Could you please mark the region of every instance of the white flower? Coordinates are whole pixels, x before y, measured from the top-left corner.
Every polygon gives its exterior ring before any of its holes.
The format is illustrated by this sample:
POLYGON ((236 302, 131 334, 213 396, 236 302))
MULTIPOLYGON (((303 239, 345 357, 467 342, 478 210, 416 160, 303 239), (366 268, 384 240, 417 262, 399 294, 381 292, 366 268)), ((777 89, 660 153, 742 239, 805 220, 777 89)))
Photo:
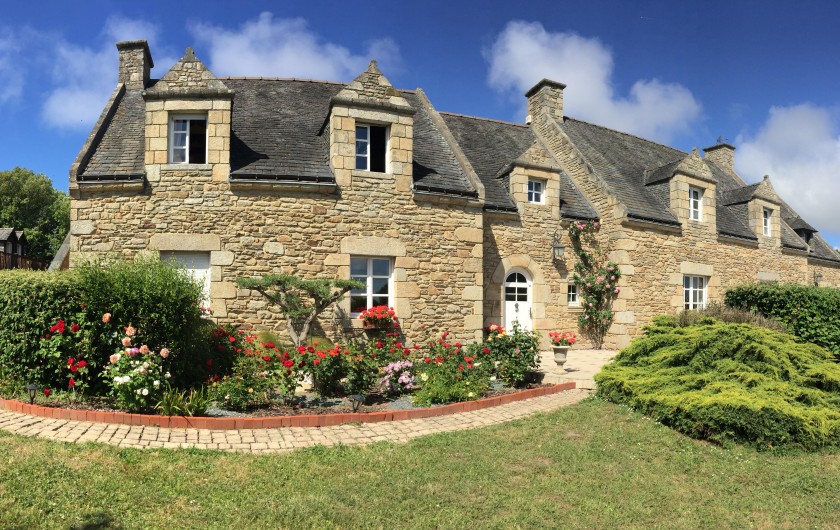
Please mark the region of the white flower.
POLYGON ((490 381, 495 381, 497 380, 496 376, 491 376, 490 379, 490 381))
POLYGON ((142 366, 147 369, 149 367, 149 363, 148 362, 144 362, 142 366))
POLYGON ((149 392, 149 390, 145 388, 141 392, 143 396, 148 396, 149 392))
POLYGON ((425 372, 421 373, 421 377, 420 375, 422 381, 427 381, 429 377, 427 373, 425 372))
POLYGON ((137 395, 140 395, 141 394, 141 390, 139 389, 137 389, 136 392, 137 395))
POLYGON ((468 397, 472 398, 473 396, 474 398, 474 394, 473 392, 469 392, 468 395, 468 397))
POLYGON ((160 382, 159 380, 155 380, 153 383, 154 387, 156 388, 160 386, 160 382))
POLYGON ((171 376, 170 372, 167 371, 164 376, 166 378, 164 379, 169 379, 171 376))

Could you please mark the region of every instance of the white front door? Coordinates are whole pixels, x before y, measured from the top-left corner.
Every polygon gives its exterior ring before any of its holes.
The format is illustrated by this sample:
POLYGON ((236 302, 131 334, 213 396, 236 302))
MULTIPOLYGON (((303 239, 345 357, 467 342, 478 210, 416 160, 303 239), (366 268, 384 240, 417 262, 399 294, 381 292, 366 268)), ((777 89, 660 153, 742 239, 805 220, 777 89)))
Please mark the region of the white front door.
POLYGON ((521 329, 528 330, 532 330, 532 317, 531 313, 532 297, 532 285, 530 277, 523 271, 517 271, 509 273, 505 281, 503 294, 504 298, 504 326, 507 331, 512 330, 514 322, 518 322, 521 329))

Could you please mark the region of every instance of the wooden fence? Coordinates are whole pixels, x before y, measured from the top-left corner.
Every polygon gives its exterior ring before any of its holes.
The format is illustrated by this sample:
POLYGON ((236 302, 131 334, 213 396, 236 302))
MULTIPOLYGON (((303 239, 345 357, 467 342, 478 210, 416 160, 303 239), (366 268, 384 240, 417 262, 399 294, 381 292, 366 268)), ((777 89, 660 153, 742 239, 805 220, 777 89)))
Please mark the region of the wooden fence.
POLYGON ((20 269, 45 270, 50 266, 48 262, 36 259, 3 252, 0 252, 0 270, 7 269, 20 269))

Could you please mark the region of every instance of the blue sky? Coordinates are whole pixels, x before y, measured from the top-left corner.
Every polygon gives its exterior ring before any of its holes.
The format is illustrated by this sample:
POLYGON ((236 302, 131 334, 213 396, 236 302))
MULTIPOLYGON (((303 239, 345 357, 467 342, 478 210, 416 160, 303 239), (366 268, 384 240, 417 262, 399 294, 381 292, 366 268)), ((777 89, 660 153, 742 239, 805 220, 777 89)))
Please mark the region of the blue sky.
POLYGON ((49 175, 59 189, 67 189, 67 172, 116 82, 116 39, 148 38, 159 78, 190 45, 216 75, 257 75, 350 81, 373 57, 396 87, 422 87, 439 110, 520 122, 524 119, 524 91, 543 76, 566 83, 565 114, 644 136, 685 150, 712 145, 720 135, 736 146, 736 169, 750 183, 768 173, 778 192, 835 246, 840 246, 840 217, 833 208, 840 190, 840 72, 840 2, 728 1, 724 2, 602 1, 495 2, 389 2, 132 2, 17 2, 6 5, 0 23, 0 121, 3 125, 0 170, 20 165, 49 175))

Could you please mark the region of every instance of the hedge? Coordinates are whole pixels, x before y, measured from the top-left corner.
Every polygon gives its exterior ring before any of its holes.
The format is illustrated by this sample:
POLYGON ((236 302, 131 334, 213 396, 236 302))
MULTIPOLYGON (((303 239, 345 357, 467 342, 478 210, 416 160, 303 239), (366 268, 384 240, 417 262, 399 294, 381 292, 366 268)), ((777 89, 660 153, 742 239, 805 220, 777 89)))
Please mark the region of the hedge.
POLYGON ((659 319, 646 329, 646 336, 635 340, 595 377, 599 394, 610 400, 628 405, 687 435, 724 444, 738 442, 761 448, 792 448, 812 450, 828 447, 840 447, 840 364, 836 363, 832 353, 816 345, 798 343, 790 335, 746 324, 713 323, 686 327, 674 327, 673 319, 659 319))
POLYGON ((83 302, 82 291, 79 287, 79 276, 73 272, 50 273, 38 271, 11 270, 0 272, 0 373, 10 373, 29 381, 41 379, 41 360, 37 356, 40 338, 56 321, 56 316, 79 311, 83 302))
POLYGON ((728 291, 725 296, 725 304, 731 307, 754 311, 773 318, 785 324, 791 332, 802 340, 822 346, 840 355, 840 290, 832 288, 824 288, 791 284, 776 284, 764 283, 739 286, 728 291))
POLYGON ((67 383, 56 380, 50 362, 39 349, 39 341, 59 319, 65 319, 68 327, 75 319, 84 318, 94 329, 88 362, 93 372, 93 379, 118 347, 121 328, 130 324, 137 328, 144 342, 154 351, 166 346, 173 351, 169 364, 175 382, 187 386, 207 376, 205 361, 209 354, 209 327, 216 327, 203 318, 198 304, 202 288, 185 271, 160 262, 155 256, 129 261, 114 261, 106 263, 91 263, 74 270, 57 273, 13 271, 0 272, 0 373, 38 382, 43 386, 67 383), (111 321, 107 324, 102 321, 103 313, 112 313, 111 321))

